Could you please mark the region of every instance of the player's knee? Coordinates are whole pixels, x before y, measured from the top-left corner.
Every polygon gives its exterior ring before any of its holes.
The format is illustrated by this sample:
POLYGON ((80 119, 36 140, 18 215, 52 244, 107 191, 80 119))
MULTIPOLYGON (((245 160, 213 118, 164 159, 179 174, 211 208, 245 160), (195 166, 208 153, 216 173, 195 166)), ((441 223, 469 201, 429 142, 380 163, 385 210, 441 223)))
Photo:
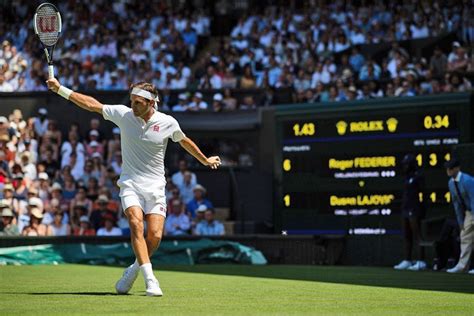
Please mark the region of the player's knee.
POLYGON ((148 239, 152 239, 158 241, 158 242, 161 241, 162 237, 162 230, 160 229, 149 229, 147 232, 147 237, 148 239))
POLYGON ((132 234, 137 235, 143 235, 144 228, 143 221, 135 217, 130 217, 129 220, 129 224, 132 234))

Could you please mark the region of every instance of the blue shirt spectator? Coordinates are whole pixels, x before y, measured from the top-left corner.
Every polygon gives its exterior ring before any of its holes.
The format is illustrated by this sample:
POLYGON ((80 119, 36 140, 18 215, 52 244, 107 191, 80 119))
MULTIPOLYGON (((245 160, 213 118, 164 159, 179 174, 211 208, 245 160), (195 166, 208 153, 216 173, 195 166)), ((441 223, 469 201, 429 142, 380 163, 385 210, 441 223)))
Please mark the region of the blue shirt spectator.
POLYGON ((197 224, 195 232, 196 235, 207 236, 220 236, 225 234, 224 225, 220 222, 214 219, 214 211, 210 209, 209 209, 205 211, 204 220, 201 221, 197 224))
POLYGON ((176 236, 179 235, 188 235, 191 227, 191 223, 189 217, 185 214, 184 209, 184 205, 180 199, 174 199, 170 201, 168 209, 168 214, 166 218, 165 227, 165 231, 166 235, 176 236))
POLYGON ((359 72, 365 63, 365 59, 363 55, 359 53, 358 49, 354 48, 350 57, 349 58, 349 62, 353 69, 357 72, 359 72))

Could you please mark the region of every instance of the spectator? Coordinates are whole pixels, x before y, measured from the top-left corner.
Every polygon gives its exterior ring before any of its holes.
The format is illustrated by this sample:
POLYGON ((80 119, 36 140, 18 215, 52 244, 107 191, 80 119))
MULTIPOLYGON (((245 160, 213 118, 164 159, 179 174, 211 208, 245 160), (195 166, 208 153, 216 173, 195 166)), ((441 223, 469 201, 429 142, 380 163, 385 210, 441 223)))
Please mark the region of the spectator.
POLYGON ((233 111, 237 109, 237 99, 233 97, 230 89, 225 89, 224 92, 224 97, 223 102, 224 106, 224 110, 229 111, 233 111))
POLYGON ((43 217, 43 213, 40 209, 36 207, 32 207, 30 211, 30 216, 29 225, 24 227, 22 231, 22 235, 25 236, 46 236, 47 234, 47 228, 44 224, 40 224, 43 217))
POLYGON ((188 111, 198 111, 207 110, 208 106, 208 104, 204 101, 202 100, 203 96, 202 93, 198 92, 197 91, 194 95, 192 102, 190 102, 187 108, 188 111))
POLYGON ((40 108, 38 111, 38 116, 34 121, 34 126, 36 134, 41 137, 46 133, 48 127, 49 121, 49 120, 47 116, 48 115, 48 111, 44 108, 40 108))
POLYGON ((189 230, 191 226, 189 218, 185 213, 185 206, 179 198, 175 199, 172 199, 169 204, 168 209, 169 209, 165 224, 165 231, 166 235, 172 236, 183 235, 189 235, 189 230))
POLYGON ((116 219, 116 213, 112 212, 108 207, 109 199, 104 195, 100 195, 97 200, 97 208, 93 210, 91 214, 90 215, 90 220, 92 228, 93 228, 97 231, 99 230, 98 229, 104 225, 104 222, 107 217, 112 217, 116 219))
POLYGON ((54 219, 52 223, 47 227, 47 236, 67 236, 71 235, 71 229, 68 223, 63 223, 64 215, 65 214, 61 211, 56 211, 54 214, 54 219))
POLYGON ((223 97, 221 93, 216 93, 215 95, 214 93, 212 107, 213 112, 219 113, 224 111, 223 97))
POLYGON ((207 236, 221 236, 225 234, 224 227, 224 225, 220 222, 214 219, 214 210, 208 208, 205 212, 204 216, 204 220, 200 221, 196 226, 196 235, 207 236))
POLYGON ((85 215, 84 215, 80 217, 80 226, 75 228, 73 231, 73 236, 95 236, 95 234, 96 234, 94 229, 90 228, 90 223, 89 218, 85 215))
POLYGON ((250 66, 248 65, 246 66, 245 66, 243 75, 240 80, 239 85, 240 88, 243 89, 249 89, 256 88, 256 81, 252 73, 252 70, 250 66))
POLYGON ((2 224, 0 232, 0 236, 16 236, 20 234, 19 230, 17 226, 14 222, 15 217, 13 211, 9 208, 4 208, 1 212, 2 220, 2 224))
POLYGON ((196 212, 196 216, 192 219, 191 224, 191 231, 193 235, 196 235, 196 230, 197 224, 204 220, 205 216, 204 215, 207 209, 208 209, 206 205, 205 204, 201 204, 197 209, 196 212))
POLYGON ((88 215, 92 210, 92 201, 86 197, 86 188, 84 187, 79 187, 73 199, 71 200, 70 205, 70 212, 72 213, 74 208, 78 206, 82 206, 86 208, 88 215))
MULTIPOLYGON (((59 200, 55 199, 51 199, 45 206, 44 204, 44 209, 45 211, 43 215, 42 224, 46 225, 47 226, 52 224, 54 220, 54 216, 56 212, 60 212, 61 211, 59 203, 59 200)), ((64 223, 68 223, 68 218, 63 217, 63 221, 64 223)))
POLYGON ((204 198, 205 194, 206 194, 206 190, 202 185, 198 184, 193 188, 194 197, 187 205, 187 211, 193 219, 195 217, 196 213, 196 211, 200 205, 205 204, 208 209, 212 209, 213 207, 212 203, 207 199, 204 198))
MULTIPOLYGON (((172 178, 172 181, 178 188, 184 184, 184 176, 186 172, 189 172, 188 167, 186 160, 182 159, 178 161, 179 171, 173 174, 171 180, 172 178)), ((196 176, 195 174, 191 172, 191 183, 193 187, 197 184, 196 176)))
POLYGON ((104 222, 103 227, 99 228, 97 231, 97 236, 122 236, 122 232, 120 228, 116 227, 116 219, 113 215, 109 214, 107 214, 104 218, 104 222))
POLYGON ((440 77, 444 76, 445 73, 447 68, 447 58, 443 53, 441 49, 438 46, 434 48, 434 53, 430 60, 430 67, 432 72, 435 77, 440 77))

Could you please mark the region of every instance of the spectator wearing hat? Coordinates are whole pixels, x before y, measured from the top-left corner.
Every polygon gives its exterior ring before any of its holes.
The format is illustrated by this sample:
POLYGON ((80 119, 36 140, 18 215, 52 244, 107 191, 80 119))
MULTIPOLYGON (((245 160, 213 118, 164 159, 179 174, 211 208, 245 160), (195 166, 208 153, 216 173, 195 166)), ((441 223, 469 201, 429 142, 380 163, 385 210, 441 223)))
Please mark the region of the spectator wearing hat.
POLYGON ((224 111, 223 97, 222 94, 218 93, 216 93, 213 97, 212 109, 214 113, 219 113, 224 111))
POLYGON ((95 236, 96 234, 95 230, 90 227, 90 222, 88 216, 84 215, 79 218, 80 226, 75 228, 74 227, 73 234, 75 236, 95 236))
POLYGON ((27 204, 19 210, 18 215, 18 223, 19 231, 23 233, 23 228, 29 225, 31 218, 31 210, 34 208, 38 208, 41 213, 41 220, 43 217, 43 213, 44 205, 42 201, 42 200, 37 197, 31 197, 33 198, 29 198, 27 204))
POLYGON ((46 133, 48 127, 49 121, 48 117, 48 112, 46 108, 40 108, 38 111, 38 115, 34 120, 34 129, 37 135, 41 137, 46 133))
MULTIPOLYGON (((445 163, 447 174, 450 178, 448 184, 457 220, 460 230, 461 251, 459 260, 455 267, 447 270, 448 273, 460 273, 465 272, 469 269, 474 242, 474 177, 461 171, 460 163, 456 158, 452 158, 451 160, 445 163)), ((474 275, 474 269, 468 272, 474 275)))
POLYGON ((45 200, 49 198, 50 192, 50 188, 49 177, 47 173, 45 172, 39 172, 38 175, 38 179, 39 183, 38 188, 38 196, 43 200, 45 200))
POLYGON ((105 214, 104 219, 103 226, 98 229, 97 232, 97 236, 122 236, 122 231, 120 228, 116 227, 116 217, 111 214, 105 214))
MULTIPOLYGON (((71 229, 69 225, 70 224, 64 223, 63 219, 65 218, 63 211, 57 210, 54 213, 54 215, 53 222, 49 225, 47 227, 47 236, 67 236, 71 235, 71 229)), ((59 201, 58 204, 59 206, 59 201)))
POLYGON ((30 216, 29 224, 22 229, 22 235, 25 236, 46 236, 47 234, 47 229, 46 225, 42 224, 41 221, 43 217, 43 213, 40 209, 40 208, 34 206, 30 208, 30 216))
POLYGON ((14 222, 14 218, 15 218, 13 211, 9 208, 3 208, 0 214, 2 218, 2 223, 0 231, 0 236, 16 236, 20 234, 18 227, 14 222))
POLYGON ((214 219, 214 210, 212 209, 207 209, 204 214, 204 220, 200 221, 196 226, 195 233, 200 236, 221 236, 225 234, 224 225, 220 222, 219 221, 214 219))
POLYGON ((182 235, 188 235, 191 225, 189 217, 185 213, 185 206, 181 199, 177 198, 171 200, 168 207, 168 211, 165 223, 165 235, 173 236, 182 235))
POLYGON ((57 182, 55 182, 51 187, 49 191, 50 191, 51 200, 55 199, 59 201, 59 208, 63 211, 68 212, 69 210, 70 203, 63 197, 62 190, 62 186, 57 182))
POLYGON ((200 204, 196 211, 196 216, 192 219, 191 224, 191 230, 193 235, 196 235, 196 228, 197 224, 204 220, 205 216, 204 215, 205 213, 208 209, 206 205, 204 204, 200 204))
POLYGON ((14 197, 14 188, 12 184, 8 183, 4 185, 3 190, 3 202, 9 206, 14 212, 18 212, 19 210, 19 201, 18 199, 14 197))
POLYGON ((189 103, 187 110, 190 111, 203 111, 208 109, 208 104, 204 101, 203 100, 203 96, 201 92, 196 92, 193 97, 192 102, 189 103))
POLYGON ((208 209, 212 209, 213 208, 213 204, 209 200, 204 198, 206 194, 206 190, 202 185, 198 184, 193 188, 194 197, 187 205, 187 211, 193 219, 195 217, 196 213, 196 211, 200 205, 205 204, 208 209))
POLYGON ((102 144, 99 140, 99 134, 98 130, 94 129, 93 129, 89 131, 89 136, 90 142, 86 145, 86 149, 87 157, 91 158, 94 153, 99 153, 102 157, 104 153, 104 148, 102 144))

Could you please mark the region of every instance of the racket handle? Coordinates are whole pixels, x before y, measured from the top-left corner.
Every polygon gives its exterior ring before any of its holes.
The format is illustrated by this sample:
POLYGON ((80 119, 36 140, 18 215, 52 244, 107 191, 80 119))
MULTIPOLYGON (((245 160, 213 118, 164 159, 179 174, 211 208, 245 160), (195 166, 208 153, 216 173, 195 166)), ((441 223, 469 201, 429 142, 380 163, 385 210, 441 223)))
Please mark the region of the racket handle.
POLYGON ((54 77, 54 67, 53 65, 49 65, 48 68, 48 73, 49 79, 53 79, 54 77))

